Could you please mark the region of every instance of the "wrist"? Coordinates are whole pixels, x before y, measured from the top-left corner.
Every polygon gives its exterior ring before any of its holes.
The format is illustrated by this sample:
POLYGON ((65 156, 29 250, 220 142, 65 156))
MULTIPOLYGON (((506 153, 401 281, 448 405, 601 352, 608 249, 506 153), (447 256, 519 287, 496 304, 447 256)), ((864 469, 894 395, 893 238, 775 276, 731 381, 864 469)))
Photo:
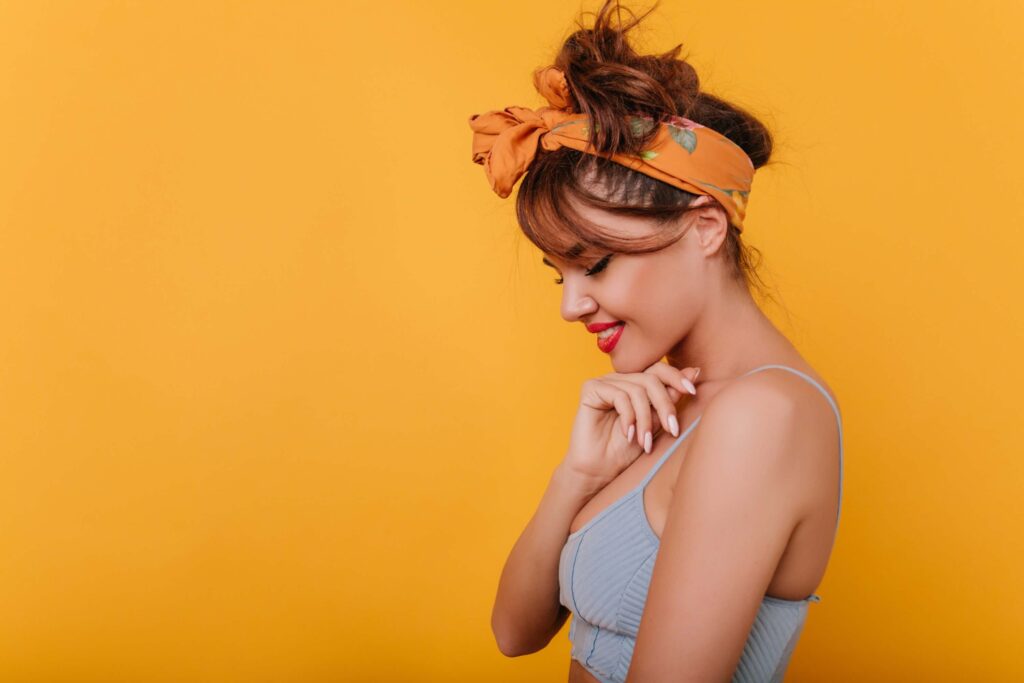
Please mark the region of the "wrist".
POLYGON ((603 484, 568 467, 564 461, 557 466, 552 474, 551 480, 552 484, 570 495, 587 501, 603 488, 603 484))

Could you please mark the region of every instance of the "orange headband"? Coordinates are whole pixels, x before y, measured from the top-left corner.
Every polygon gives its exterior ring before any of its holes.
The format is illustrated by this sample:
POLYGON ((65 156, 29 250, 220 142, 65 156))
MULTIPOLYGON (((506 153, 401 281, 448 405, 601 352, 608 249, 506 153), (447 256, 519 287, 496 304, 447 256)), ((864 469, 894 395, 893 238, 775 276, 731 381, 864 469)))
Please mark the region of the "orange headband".
MULTIPOLYGON (((533 83, 551 106, 535 110, 516 105, 471 116, 473 162, 483 165, 492 189, 502 198, 508 197, 517 181, 527 170, 537 152, 538 142, 549 152, 563 146, 596 155, 588 139, 588 115, 572 112, 568 86, 563 72, 555 67, 547 67, 534 71, 533 83)), ((742 148, 716 131, 683 117, 674 116, 659 124, 660 128, 650 147, 637 155, 620 153, 599 155, 649 176, 695 194, 710 195, 726 209, 731 223, 741 232, 754 172, 753 164, 742 148)), ((627 116, 635 133, 643 132, 656 123, 652 117, 638 114, 627 116)))

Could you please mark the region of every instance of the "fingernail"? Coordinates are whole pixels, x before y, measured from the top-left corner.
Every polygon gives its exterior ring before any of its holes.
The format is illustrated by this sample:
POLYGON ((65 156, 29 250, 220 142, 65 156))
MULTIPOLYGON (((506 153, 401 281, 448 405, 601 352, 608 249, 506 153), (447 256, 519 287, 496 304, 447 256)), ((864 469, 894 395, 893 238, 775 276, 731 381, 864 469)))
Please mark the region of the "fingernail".
POLYGON ((677 419, 674 415, 670 415, 668 419, 670 431, 673 436, 678 436, 679 428, 677 419))
POLYGON ((694 385, 690 380, 685 377, 681 379, 682 386, 690 393, 694 395, 696 394, 696 390, 694 385))
POLYGON ((627 442, 631 442, 633 438, 635 431, 635 425, 631 424, 628 429, 627 440, 627 442))
POLYGON ((699 368, 697 368, 695 372, 694 379, 695 381, 698 376, 699 376, 701 369, 699 368))
POLYGON ((646 453, 650 454, 652 449, 652 435, 651 431, 646 431, 644 439, 644 449, 646 453))

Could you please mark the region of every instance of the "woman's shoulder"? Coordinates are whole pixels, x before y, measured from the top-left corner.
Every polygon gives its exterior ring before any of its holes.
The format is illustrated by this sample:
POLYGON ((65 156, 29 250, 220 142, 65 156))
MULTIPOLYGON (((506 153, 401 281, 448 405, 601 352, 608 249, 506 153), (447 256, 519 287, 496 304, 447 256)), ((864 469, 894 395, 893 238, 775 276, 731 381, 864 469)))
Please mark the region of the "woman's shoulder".
POLYGON ((783 361, 762 363, 749 373, 741 376, 724 387, 720 394, 730 393, 785 402, 818 404, 822 402, 839 404, 837 397, 825 379, 807 362, 783 361))
POLYGON ((761 423, 777 421, 788 427, 793 439, 812 445, 831 437, 837 422, 836 415, 839 405, 834 393, 821 376, 809 364, 789 362, 771 363, 755 372, 738 377, 720 390, 711 400, 705 411, 711 422, 741 424, 756 416, 752 421, 761 423))

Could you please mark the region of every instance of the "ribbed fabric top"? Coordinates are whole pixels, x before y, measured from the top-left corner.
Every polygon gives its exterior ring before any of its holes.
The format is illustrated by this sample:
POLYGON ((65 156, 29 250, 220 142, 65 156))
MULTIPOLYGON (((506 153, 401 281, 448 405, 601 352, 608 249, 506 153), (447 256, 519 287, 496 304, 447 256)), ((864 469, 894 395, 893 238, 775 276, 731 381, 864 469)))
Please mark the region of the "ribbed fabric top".
MULTIPOLYGON (((611 504, 569 537, 561 552, 559 566, 560 602, 573 613, 569 633, 572 646, 571 655, 602 683, 623 683, 628 671, 660 541, 648 522, 643 502, 643 490, 664 463, 700 421, 700 415, 667 450, 639 485, 611 504)), ((804 623, 809 603, 820 601, 820 596, 813 593, 803 600, 791 600, 764 596, 732 679, 734 683, 781 682, 804 623)), ((841 509, 843 472, 842 420, 836 403, 824 388, 807 374, 785 365, 770 364, 753 369, 743 376, 768 368, 781 368, 797 374, 816 386, 831 404, 839 425, 839 505, 841 509)))

